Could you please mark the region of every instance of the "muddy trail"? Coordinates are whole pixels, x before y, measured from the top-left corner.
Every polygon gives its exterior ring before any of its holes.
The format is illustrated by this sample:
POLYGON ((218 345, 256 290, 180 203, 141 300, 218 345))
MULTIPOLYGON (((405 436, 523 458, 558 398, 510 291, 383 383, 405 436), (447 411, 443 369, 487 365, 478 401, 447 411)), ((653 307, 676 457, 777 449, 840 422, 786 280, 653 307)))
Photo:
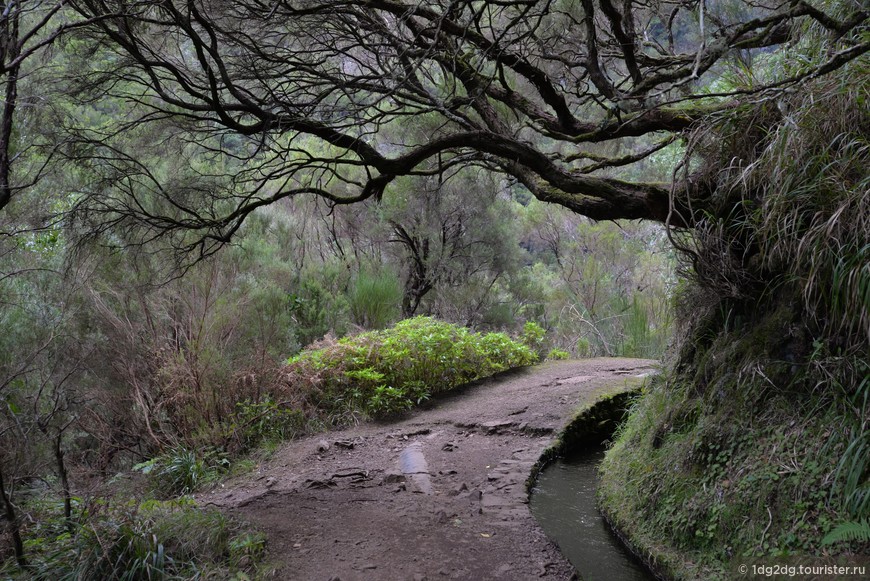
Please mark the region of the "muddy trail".
POLYGON ((625 379, 651 372, 656 362, 632 359, 599 359, 545 364, 484 381, 439 398, 401 420, 390 423, 369 423, 290 442, 254 473, 224 484, 224 488, 199 496, 199 502, 231 512, 263 530, 268 538, 269 558, 279 566, 276 578, 301 581, 488 580, 572 579, 573 568, 545 536, 529 512, 524 484, 532 467, 577 407, 625 384, 625 379))

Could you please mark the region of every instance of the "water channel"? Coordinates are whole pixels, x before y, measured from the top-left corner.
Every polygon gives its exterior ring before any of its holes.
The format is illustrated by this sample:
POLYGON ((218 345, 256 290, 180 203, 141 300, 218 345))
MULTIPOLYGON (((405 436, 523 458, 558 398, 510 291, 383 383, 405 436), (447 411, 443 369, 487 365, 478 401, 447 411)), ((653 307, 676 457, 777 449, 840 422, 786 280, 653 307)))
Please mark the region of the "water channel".
POLYGON ((654 581, 655 577, 650 574, 619 541, 609 528, 597 509, 595 497, 598 484, 598 466, 604 456, 604 447, 593 447, 579 455, 551 463, 539 476, 530 501, 531 511, 547 535, 558 544, 562 552, 575 568, 583 581, 654 581))

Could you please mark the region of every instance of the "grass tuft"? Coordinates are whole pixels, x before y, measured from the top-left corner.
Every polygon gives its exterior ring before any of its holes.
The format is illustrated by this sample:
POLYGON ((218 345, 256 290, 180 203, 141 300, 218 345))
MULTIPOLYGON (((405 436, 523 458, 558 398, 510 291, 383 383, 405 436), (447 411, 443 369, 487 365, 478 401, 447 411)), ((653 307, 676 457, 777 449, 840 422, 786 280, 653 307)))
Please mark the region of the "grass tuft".
POLYGON ((170 501, 148 501, 115 505, 103 504, 94 508, 90 515, 70 532, 64 527, 44 527, 39 531, 43 536, 34 536, 27 540, 32 562, 27 571, 18 572, 30 579, 49 581, 63 580, 110 579, 125 581, 155 580, 170 581, 203 578, 250 578, 258 576, 258 565, 264 555, 265 537, 216 511, 201 510, 191 499, 182 498, 170 501))

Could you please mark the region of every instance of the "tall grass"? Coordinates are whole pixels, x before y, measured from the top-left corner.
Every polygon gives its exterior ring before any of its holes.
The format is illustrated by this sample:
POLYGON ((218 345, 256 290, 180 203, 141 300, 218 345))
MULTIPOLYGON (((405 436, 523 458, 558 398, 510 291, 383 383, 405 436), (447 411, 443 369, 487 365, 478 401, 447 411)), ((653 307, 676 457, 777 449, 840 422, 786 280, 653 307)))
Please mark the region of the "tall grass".
POLYGON ((265 538, 262 534, 251 531, 217 511, 202 510, 189 498, 165 502, 153 501, 110 507, 103 507, 73 531, 32 540, 31 547, 34 553, 33 563, 28 572, 33 579, 46 581, 67 580, 71 581, 99 579, 164 581, 203 578, 249 578, 255 563, 264 554, 265 538))
POLYGON ((864 374, 852 399, 856 418, 851 427, 851 437, 838 466, 836 476, 837 485, 834 490, 840 489, 843 506, 855 521, 870 519, 870 367, 865 360, 857 371, 864 374))
POLYGON ((399 316, 403 291, 397 276, 389 270, 372 270, 362 269, 353 283, 348 295, 352 317, 355 323, 367 329, 382 329, 397 320, 399 316))

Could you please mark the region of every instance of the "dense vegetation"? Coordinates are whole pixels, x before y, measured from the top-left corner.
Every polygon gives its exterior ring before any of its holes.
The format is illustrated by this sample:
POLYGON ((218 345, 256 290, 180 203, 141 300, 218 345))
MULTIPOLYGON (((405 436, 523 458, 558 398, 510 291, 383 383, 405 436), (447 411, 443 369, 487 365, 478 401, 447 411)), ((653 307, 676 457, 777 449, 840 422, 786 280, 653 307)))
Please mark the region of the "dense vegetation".
POLYGON ((173 579, 218 578, 249 579, 251 574, 266 574, 268 569, 257 564, 263 555, 266 540, 262 534, 243 528, 215 510, 203 510, 190 500, 184 498, 171 501, 148 500, 138 503, 131 501, 118 505, 105 504, 92 509, 98 512, 87 515, 69 529, 54 523, 49 512, 48 517, 27 541, 31 562, 23 577, 40 580, 67 579, 173 579))
MULTIPOLYGON (((163 400, 162 420, 141 409, 139 418, 152 438, 167 441, 161 446, 141 449, 161 453, 132 467, 148 477, 145 483, 134 478, 128 485, 109 485, 113 497, 73 495, 67 473, 66 453, 86 451, 68 444, 63 434, 80 426, 72 419, 50 433, 63 495, 63 510, 49 489, 31 485, 14 496, 32 524, 15 530, 23 539, 21 558, 31 561, 21 573, 42 578, 189 578, 197 576, 262 573, 268 569, 256 566, 263 553, 265 538, 214 511, 203 511, 191 501, 127 500, 129 494, 163 497, 190 493, 250 464, 239 455, 260 446, 273 446, 294 436, 355 422, 361 418, 390 416, 420 404, 434 395, 494 373, 535 363, 544 344, 544 329, 527 322, 520 343, 501 333, 480 334, 423 316, 402 321, 390 329, 359 334, 339 340, 327 339, 290 359, 268 390, 256 393, 237 388, 221 395, 245 396, 244 400, 216 405, 214 390, 200 399, 178 386, 171 401, 163 400)), ((6 402, 11 416, 25 424, 30 418, 17 407, 30 402, 9 398, 6 402)), ((39 454, 39 441, 25 440, 16 452, 39 454)), ((77 411, 55 405, 44 425, 50 426, 51 415, 77 411)), ((3 490, 11 498, 17 487, 3 490)), ((87 462, 79 462, 76 469, 86 468, 87 462)))
POLYGON ((526 321, 547 330, 547 340, 535 335, 531 351, 513 345, 504 335, 489 333, 475 354, 479 335, 440 323, 415 327, 412 319, 388 336, 379 361, 363 364, 352 359, 362 345, 380 341, 378 332, 358 334, 366 329, 388 328, 401 319, 409 261, 403 245, 381 242, 392 235, 385 206, 339 209, 331 216, 321 207, 305 199, 259 216, 247 225, 241 243, 171 279, 158 258, 134 251, 73 248, 62 225, 3 239, 3 318, 2 459, 0 473, 21 524, 24 550, 34 560, 62 553, 47 553, 68 518, 83 526, 100 526, 94 507, 107 492, 95 482, 134 466, 148 477, 145 485, 157 497, 188 493, 254 464, 245 456, 289 438, 407 407, 449 386, 431 384, 432 377, 404 377, 397 385, 379 365, 400 360, 417 340, 420 348, 407 363, 420 365, 427 340, 451 339, 428 348, 442 357, 440 378, 450 386, 516 365, 526 365, 555 347, 573 355, 658 355, 671 329, 667 298, 673 269, 661 230, 643 226, 594 224, 533 202, 494 196, 493 242, 468 241, 465 266, 457 260, 440 264, 431 290, 421 297, 416 310, 484 330, 503 330, 522 338, 526 321), (310 350, 289 368, 285 360, 313 341, 336 357, 335 385, 314 389, 310 350), (361 232, 353 224, 363 216, 383 226, 361 232), (305 238, 292 234, 304 227, 305 238), (523 227, 508 230, 510 221, 523 227))
MULTIPOLYGON (((705 129, 697 146, 714 164, 722 156, 733 161, 729 171, 721 173, 721 201, 734 211, 733 219, 712 221, 696 231, 687 258, 692 260, 687 282, 676 296, 681 323, 668 372, 653 381, 620 434, 603 467, 605 485, 601 500, 608 514, 674 578, 732 578, 738 565, 770 557, 867 555, 870 548, 870 423, 870 243, 870 187, 868 135, 870 131, 870 71, 867 61, 858 61, 827 79, 816 81, 778 103, 789 112, 784 118, 770 103, 740 111, 705 129)), ((800 50, 807 55, 820 39, 812 28, 800 50)))
POLYGON ((0 556, 3 574, 73 577, 255 575, 264 539, 219 515, 199 512, 185 501, 139 500, 187 493, 244 467, 285 439, 369 417, 390 416, 456 385, 548 355, 660 357, 676 328, 666 370, 637 404, 605 466, 604 507, 636 542, 680 577, 722 576, 737 556, 868 553, 870 271, 868 251, 868 13, 854 0, 747 2, 564 0, 545 2, 257 1, 22 0, 0 12, 0 443, 0 556))
POLYGON ((437 394, 502 371, 533 364, 539 357, 531 348, 543 341, 544 330, 533 323, 526 323, 524 344, 513 341, 503 333, 478 334, 469 332, 466 328, 439 322, 425 316, 402 321, 390 330, 369 332, 340 340, 334 344, 306 351, 290 359, 285 372, 289 383, 296 389, 308 388, 305 397, 307 406, 326 413, 349 414, 363 412, 374 417, 389 415, 418 405, 437 394))

